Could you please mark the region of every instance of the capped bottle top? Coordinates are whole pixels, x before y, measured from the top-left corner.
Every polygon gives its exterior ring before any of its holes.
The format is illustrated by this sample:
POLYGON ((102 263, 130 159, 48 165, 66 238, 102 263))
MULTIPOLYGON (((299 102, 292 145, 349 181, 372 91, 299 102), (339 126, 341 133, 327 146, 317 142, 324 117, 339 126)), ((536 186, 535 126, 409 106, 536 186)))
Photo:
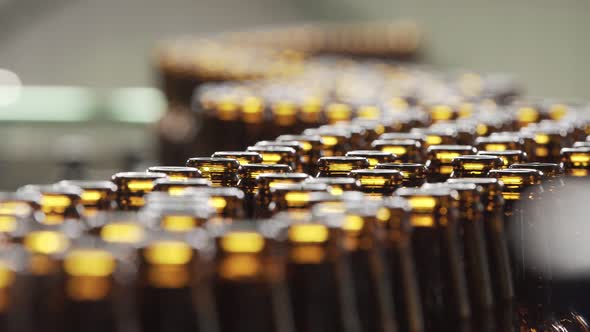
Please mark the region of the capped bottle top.
POLYGON ((401 186, 403 178, 402 172, 398 170, 386 169, 363 169, 359 170, 354 170, 349 173, 350 176, 360 181, 361 191, 370 194, 387 195, 391 195, 395 190, 401 186))
POLYGON ((370 167, 369 161, 363 157, 321 157, 318 162, 318 172, 317 177, 336 177, 347 176, 350 171, 357 169, 362 169, 370 167))
POLYGON ((521 150, 505 150, 501 151, 479 151, 477 155, 486 156, 493 156, 501 158, 503 163, 502 168, 507 168, 511 165, 517 163, 522 163, 527 161, 528 157, 527 153, 521 150))
POLYGON ((158 179, 167 178, 167 175, 163 173, 149 172, 120 172, 122 173, 117 173, 112 176, 112 180, 117 186, 118 193, 135 193, 140 194, 152 191, 154 186, 153 182, 158 179))
POLYGON ((184 180, 190 178, 201 178, 201 172, 197 168, 191 167, 167 166, 152 166, 147 169, 146 172, 155 173, 163 173, 167 175, 169 179, 176 180, 184 180))
POLYGON ((196 157, 188 159, 185 166, 194 167, 200 170, 203 177, 209 179, 213 186, 234 186, 237 182, 236 174, 240 166, 239 162, 235 159, 227 158, 196 157))
POLYGON ((162 178, 155 181, 153 191, 162 191, 167 192, 171 195, 182 195, 188 188, 209 187, 211 186, 211 182, 206 178, 191 178, 184 180, 174 180, 166 178, 162 178))
POLYGON ((241 165, 252 163, 262 163, 262 156, 258 152, 250 151, 219 151, 212 154, 211 158, 228 158, 237 160, 241 165))
POLYGON ((483 155, 462 155, 454 158, 452 162, 453 170, 451 174, 451 178, 466 177, 483 177, 487 176, 488 172, 493 169, 499 169, 503 165, 503 161, 500 157, 483 155))
POLYGON ((379 163, 391 163, 396 160, 397 156, 389 152, 370 150, 354 150, 346 153, 345 157, 362 157, 367 159, 369 163, 369 168, 373 168, 379 163))
POLYGON ((237 184, 239 188, 243 190, 247 193, 256 193, 258 189, 257 188, 257 179, 260 174, 271 173, 287 173, 292 171, 292 169, 289 165, 281 164, 248 164, 240 167, 238 172, 239 180, 237 184))
POLYGON ((296 150, 291 147, 283 146, 269 146, 257 145, 255 146, 251 146, 246 149, 249 151, 253 151, 261 154, 263 160, 261 164, 285 164, 294 167, 297 162, 296 150))

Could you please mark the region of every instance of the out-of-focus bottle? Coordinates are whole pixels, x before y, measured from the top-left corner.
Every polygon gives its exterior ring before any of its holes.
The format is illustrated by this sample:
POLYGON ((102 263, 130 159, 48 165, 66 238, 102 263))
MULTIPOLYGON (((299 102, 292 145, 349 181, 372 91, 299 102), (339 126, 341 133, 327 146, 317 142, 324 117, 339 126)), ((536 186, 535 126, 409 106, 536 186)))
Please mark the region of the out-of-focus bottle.
POLYGON ((304 182, 302 183, 282 184, 278 184, 271 188, 270 187, 271 202, 268 206, 269 214, 273 215, 279 212, 299 213, 307 215, 309 212, 310 203, 313 198, 311 193, 316 192, 326 192, 331 188, 325 184, 319 183, 310 183, 304 182))
POLYGON ((219 318, 220 332, 249 331, 285 332, 294 330, 289 300, 289 294, 286 282, 287 278, 286 269, 286 257, 280 236, 273 227, 262 227, 258 230, 256 224, 250 223, 241 223, 239 227, 221 230, 215 237, 216 254, 213 281, 213 288, 215 300, 215 308, 219 318))
POLYGON ((173 180, 166 178, 162 178, 154 181, 153 191, 166 192, 171 195, 182 195, 190 188, 203 188, 210 187, 211 183, 208 179, 204 178, 192 178, 184 180, 173 180))
POLYGON ((324 154, 322 149, 323 143, 321 136, 315 135, 281 135, 276 138, 277 141, 295 141, 300 143, 302 147, 303 151, 301 160, 303 173, 311 174, 315 174, 317 171, 316 166, 318 161, 324 154))
POLYGON ((342 128, 324 127, 325 128, 319 127, 321 128, 306 129, 303 133, 303 135, 308 136, 320 136, 323 144, 322 149, 323 155, 327 157, 334 156, 344 156, 346 152, 351 150, 352 146, 350 142, 351 134, 347 131, 342 128))
POLYGON ((99 213, 113 210, 117 206, 115 201, 117 188, 111 181, 94 181, 72 180, 65 180, 60 182, 60 184, 79 187, 82 191, 81 196, 81 203, 84 207, 84 215, 87 217, 92 217, 99 213))
POLYGON ((481 177, 487 177, 490 170, 502 168, 503 160, 499 157, 494 156, 476 155, 464 155, 453 158, 452 162, 453 170, 449 178, 481 177))
MULTIPOLYGON (((275 141, 263 140, 265 141, 260 141, 255 144, 255 146, 274 147, 274 146, 279 147, 287 147, 291 148, 295 150, 295 154, 294 159, 292 163, 288 163, 287 161, 280 161, 277 163, 285 164, 289 164, 295 171, 302 172, 303 170, 303 161, 304 153, 303 144, 297 141, 275 141)), ((263 161, 262 163, 265 163, 264 158, 265 158, 264 153, 262 153, 263 161)))
POLYGON ((563 148, 560 153, 561 155, 561 162, 560 164, 564 169, 567 175, 571 177, 585 177, 589 175, 590 169, 590 148, 584 147, 582 148, 563 148))
POLYGON ((419 187, 423 185, 426 181, 427 173, 427 169, 423 164, 415 163, 389 163, 385 164, 377 164, 375 168, 378 169, 384 169, 395 170, 400 171, 402 175, 401 187, 419 187))
POLYGON ((445 188, 416 189, 412 188, 401 188, 396 193, 402 197, 407 199, 410 207, 410 222, 413 226, 412 243, 427 330, 455 323, 459 320, 469 317, 471 313, 468 296, 467 285, 460 255, 460 244, 458 223, 459 213, 456 207, 458 196, 458 192, 445 188))
POLYGON ((162 173, 134 172, 121 172, 113 175, 112 180, 117 187, 117 196, 116 200, 119 209, 124 210, 139 210, 145 204, 144 195, 152 191, 154 187, 154 181, 159 179, 166 178, 166 174, 162 173))
POLYGON ((258 186, 258 190, 256 198, 255 216, 258 218, 268 218, 271 214, 269 207, 272 201, 272 194, 270 190, 280 184, 293 184, 302 182, 310 176, 304 173, 267 173, 265 174, 260 174, 257 179, 258 186))
POLYGON ((352 170, 348 175, 358 180, 360 184, 360 190, 369 196, 377 199, 392 195, 394 191, 402 185, 403 177, 402 172, 397 170, 385 169, 363 169, 359 170, 352 170))
POLYGON ((217 322, 213 309, 213 301, 211 281, 213 267, 211 262, 213 251, 211 242, 206 234, 200 230, 196 230, 181 238, 163 235, 148 240, 139 250, 139 278, 137 288, 141 331, 161 332, 166 331, 181 331, 190 332, 211 331, 217 322))
POLYGON ((318 172, 316 177, 344 177, 348 175, 352 170, 359 169, 364 169, 369 168, 369 163, 367 159, 363 157, 321 157, 318 162, 318 172))
POLYGON ((82 190, 76 186, 59 184, 53 185, 29 185, 19 188, 18 191, 25 194, 31 192, 41 194, 40 204, 44 217, 41 222, 48 225, 54 225, 63 223, 69 220, 80 220, 84 214, 84 210, 81 198, 82 190))
POLYGON ((350 151, 346 153, 346 157, 359 157, 366 158, 369 163, 369 169, 373 169, 377 164, 382 163, 393 163, 397 158, 397 156, 393 154, 388 152, 369 150, 356 150, 354 151, 350 151))
POLYGON ((240 167, 239 172, 239 180, 236 186, 243 191, 245 196, 244 200, 246 215, 250 217, 254 217, 256 203, 255 198, 258 192, 258 185, 257 181, 260 174, 275 173, 288 173, 292 171, 292 169, 289 165, 281 164, 248 164, 240 167))
POLYGON ((372 141, 371 146, 376 149, 385 152, 391 153, 396 155, 396 161, 407 163, 417 163, 423 161, 423 151, 421 142, 417 140, 409 139, 386 140, 382 139, 372 141))
POLYGON ((502 151, 479 151, 477 155, 486 156, 493 156, 501 158, 503 163, 501 167, 499 167, 503 169, 508 168, 513 164, 515 164, 527 162, 528 156, 524 151, 518 150, 506 150, 502 151))
POLYGON ((550 163, 559 160, 560 150, 568 145, 568 141, 567 132, 562 128, 555 126, 536 126, 534 127, 527 127, 522 130, 525 134, 527 133, 533 136, 535 143, 535 152, 534 156, 529 156, 531 161, 544 162, 548 162, 550 163))
POLYGON ((476 154, 477 150, 473 147, 468 145, 433 145, 428 148, 428 159, 425 165, 428 170, 428 177, 427 175, 428 182, 443 182, 448 179, 453 171, 452 161, 457 157, 463 155, 471 155, 476 154))
POLYGON ((298 156, 296 152, 293 148, 285 146, 266 146, 256 145, 248 147, 248 151, 252 151, 261 154, 263 160, 261 164, 271 165, 280 164, 288 165, 294 170, 296 170, 299 164, 298 156))
POLYGON ((288 223, 287 232, 288 253, 287 268, 288 284, 296 331, 310 331, 319 330, 329 332, 343 331, 352 332, 360 331, 359 323, 354 300, 353 285, 350 268, 345 257, 343 246, 343 230, 335 225, 293 221, 288 223))
POLYGON ((140 213, 140 217, 144 223, 154 229, 162 230, 173 233, 184 233, 189 232, 194 229, 202 227, 212 216, 214 212, 212 207, 209 206, 209 196, 196 193, 191 193, 180 196, 171 195, 167 193, 154 192, 146 195, 146 204, 140 213))
POLYGON ((446 127, 438 128, 416 128, 412 129, 411 133, 423 135, 425 141, 424 148, 429 148, 430 146, 441 145, 454 145, 458 144, 457 133, 453 128, 446 127))
POLYGON ((186 180, 192 178, 198 178, 203 177, 201 173, 197 168, 191 167, 166 166, 165 166, 152 166, 147 169, 146 172, 155 173, 162 173, 167 175, 170 180, 186 180))
POLYGON ((242 165, 253 163, 261 163, 263 159, 261 155, 257 152, 249 151, 217 151, 210 156, 213 158, 225 158, 234 159, 238 161, 242 165))
POLYGON ((211 181, 212 185, 216 187, 229 187, 236 186, 238 179, 237 173, 240 166, 239 162, 235 159, 225 158, 198 157, 187 159, 186 166, 199 169, 204 177, 211 181))
POLYGON ((333 195, 337 196, 341 195, 345 192, 354 191, 360 191, 360 185, 359 181, 353 178, 349 177, 319 177, 317 178, 311 178, 306 180, 306 182, 311 183, 317 183, 324 184, 329 186, 328 191, 333 195))

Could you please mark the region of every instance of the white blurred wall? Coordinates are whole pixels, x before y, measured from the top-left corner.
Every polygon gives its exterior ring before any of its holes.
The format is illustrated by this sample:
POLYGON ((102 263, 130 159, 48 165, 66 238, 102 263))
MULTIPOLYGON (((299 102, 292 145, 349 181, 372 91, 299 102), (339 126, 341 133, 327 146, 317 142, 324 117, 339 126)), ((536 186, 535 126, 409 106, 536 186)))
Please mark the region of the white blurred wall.
MULTIPOLYGON (((590 43, 586 34, 590 31, 590 0, 449 0, 445 1, 407 0, 128 0, 56 0, 59 4, 52 8, 46 8, 33 16, 35 0, 3 0, 0 4, 17 2, 33 4, 20 18, 10 20, 11 24, 5 32, 0 34, 0 66, 16 71, 27 84, 75 84, 95 86, 121 86, 154 84, 149 65, 149 55, 156 40, 187 32, 202 33, 305 20, 325 19, 329 20, 382 19, 401 17, 413 17, 421 23, 426 32, 427 60, 437 65, 488 71, 502 71, 516 73, 526 84, 531 94, 564 97, 589 98, 590 74, 590 43)), ((4 6, 0 6, 0 17, 4 6)))

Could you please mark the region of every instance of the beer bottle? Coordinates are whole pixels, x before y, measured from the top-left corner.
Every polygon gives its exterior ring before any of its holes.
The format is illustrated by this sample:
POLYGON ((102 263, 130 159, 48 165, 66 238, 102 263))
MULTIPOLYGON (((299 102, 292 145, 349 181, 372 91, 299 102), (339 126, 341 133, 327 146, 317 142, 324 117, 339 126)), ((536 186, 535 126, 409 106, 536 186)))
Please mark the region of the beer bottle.
POLYGON ((471 155, 476 154, 477 150, 473 147, 468 145, 434 145, 429 147, 427 151, 428 159, 425 165, 428 171, 428 177, 427 175, 428 182, 443 182, 450 177, 453 170, 452 160, 455 158, 462 155, 471 155))
POLYGON ((409 207, 406 200, 397 197, 385 199, 382 206, 377 214, 377 218, 384 224, 385 234, 382 241, 385 255, 386 265, 391 277, 391 289, 393 293, 394 306, 400 331, 418 332, 424 330, 424 319, 413 252, 412 251, 412 228, 408 215, 409 207))
POLYGON ((164 230, 170 232, 188 232, 196 228, 202 227, 210 218, 214 213, 213 208, 208 205, 209 197, 205 195, 200 195, 196 193, 185 194, 181 196, 177 196, 166 193, 155 192, 146 195, 146 204, 141 211, 141 217, 144 222, 152 228, 164 230))
POLYGON ((455 204, 459 198, 457 192, 446 188, 401 188, 396 192, 400 196, 407 199, 410 206, 410 222, 413 226, 412 247, 415 258, 420 292, 425 316, 426 329, 428 330, 454 323, 471 315, 466 282, 460 257, 460 248, 458 222, 458 212, 455 204))
POLYGON ((462 252, 461 255, 467 278, 468 293, 471 306, 478 312, 484 311, 490 308, 493 304, 493 299, 487 254, 487 246, 484 235, 483 206, 480 198, 483 193, 483 189, 475 184, 454 183, 443 183, 441 184, 428 184, 427 187, 439 185, 457 191, 459 195, 459 200, 457 205, 459 210, 459 232, 462 252))
POLYGON ((403 177, 402 172, 397 170, 385 169, 362 169, 358 170, 352 170, 348 175, 358 180, 360 184, 360 190, 369 196, 378 199, 387 196, 391 196, 395 190, 402 185, 403 177))
POLYGON ((237 159, 223 158, 197 157, 188 159, 186 163, 186 166, 199 169, 204 177, 211 181, 212 186, 219 187, 229 187, 236 186, 238 179, 237 172, 240 165, 237 159))
POLYGON ((401 187, 420 187, 425 183, 427 174, 427 170, 423 164, 415 163, 386 163, 384 164, 378 164, 374 167, 377 169, 384 169, 395 170, 400 171, 402 175, 401 187))
POLYGON ((0 192, 0 215, 3 220, 0 223, 0 232, 11 232, 16 226, 17 221, 23 219, 38 222, 42 220, 44 216, 41 210, 41 193, 37 192, 0 192))
POLYGON ((367 159, 363 157, 321 157, 318 162, 318 172, 316 177, 342 177, 347 176, 350 171, 357 169, 364 169, 369 167, 369 163, 367 159))
POLYGON ((258 190, 258 185, 257 181, 260 174, 271 173, 288 173, 292 172, 292 168, 288 165, 282 164, 248 164, 240 167, 238 172, 239 180, 236 186, 244 192, 244 200, 246 215, 252 217, 254 216, 256 203, 255 200, 258 190))
POLYGON ((59 184, 53 185, 27 185, 17 190, 25 194, 32 192, 41 194, 40 204, 44 217, 41 222, 48 225, 55 225, 63 223, 69 220, 79 220, 83 217, 84 211, 81 200, 82 190, 76 186, 59 184))
POLYGON ((153 173, 162 173, 167 175, 168 179, 173 180, 186 180, 192 178, 198 178, 203 177, 201 173, 197 168, 191 167, 166 166, 152 166, 147 169, 146 172, 153 173))
POLYGON ((567 146, 567 134, 563 129, 556 126, 537 126, 535 127, 527 127, 522 129, 523 132, 533 135, 535 143, 535 156, 530 158, 531 161, 544 162, 548 162, 550 163, 558 160, 560 155, 560 150, 567 146))
POLYGON ((345 257, 343 246, 343 230, 337 225, 330 224, 290 221, 287 225, 287 271, 289 292, 295 325, 295 330, 299 332, 310 331, 343 331, 358 332, 360 328, 353 295, 353 285, 350 268, 345 257))
POLYGON ((255 216, 258 218, 270 218, 270 213, 269 206, 272 201, 271 189, 280 184, 293 184, 302 182, 310 176, 304 173, 267 173, 265 174, 260 174, 257 179, 258 189, 256 200, 255 216))
POLYGON ((259 153, 251 151, 218 151, 213 153, 211 157, 214 158, 225 158, 234 159, 238 161, 240 165, 243 165, 251 163, 262 163, 262 157, 259 153))
POLYGON ((262 164, 270 165, 279 164, 289 165, 293 170, 297 170, 299 163, 298 156, 296 152, 292 147, 282 146, 270 146, 256 145, 248 147, 248 151, 252 151, 261 154, 263 160, 262 164))
POLYGON ((195 230, 183 236, 166 236, 162 234, 147 241, 139 250, 139 267, 138 294, 139 312, 141 331, 151 332, 174 331, 212 331, 217 321, 213 313, 213 300, 211 284, 212 269, 211 260, 213 252, 212 244, 208 236, 201 230, 195 230))
POLYGON ((316 165, 318 160, 324 155, 322 150, 323 142, 322 138, 317 135, 281 135, 276 138, 277 141, 295 141, 300 143, 303 149, 301 162, 303 172, 309 174, 313 174, 317 173, 316 165))
POLYGON ((479 151, 477 155, 488 156, 493 156, 501 158, 503 163, 501 167, 499 167, 503 169, 508 168, 513 164, 522 163, 528 161, 528 155, 524 152, 520 150, 506 150, 502 151, 479 151))
POLYGON ((482 201, 484 208, 484 227, 489 268, 494 292, 494 297, 498 303, 505 303, 514 298, 514 292, 513 279, 507 240, 508 236, 505 228, 505 221, 503 215, 504 202, 502 195, 504 184, 497 179, 493 178, 453 178, 446 181, 450 184, 475 184, 483 188, 482 201))
POLYGON ((134 172, 121 172, 113 175, 112 180, 117 187, 117 196, 116 200, 119 209, 124 210, 139 210, 145 204, 144 195, 152 191, 154 186, 154 181, 158 179, 167 178, 166 174, 162 173, 134 172))
POLYGON ((245 196, 243 191, 237 188, 227 187, 214 187, 210 188, 198 189, 191 191, 204 191, 209 197, 208 205, 213 208, 216 216, 211 219, 211 221, 220 222, 229 222, 229 223, 243 219, 245 216, 244 204, 245 206, 244 198, 245 196))
POLYGON ((211 182, 206 178, 192 178, 184 180, 172 180, 168 178, 162 178, 154 181, 153 191, 161 192, 165 192, 171 195, 182 195, 190 188, 205 188, 211 186, 211 182))
POLYGON ((475 139, 475 146, 480 152, 485 151, 495 151, 518 150, 524 150, 524 141, 521 136, 515 135, 506 135, 498 136, 498 132, 489 136, 480 136, 475 139))
POLYGON ((348 177, 320 177, 318 178, 311 178, 306 180, 305 182, 312 183, 316 183, 328 185, 328 191, 333 195, 337 196, 341 195, 345 192, 354 191, 360 191, 360 182, 354 178, 348 177))
POLYGON ((350 151, 346 153, 345 157, 359 157, 366 158, 369 163, 369 169, 373 169, 379 163, 393 163, 397 158, 397 156, 393 154, 388 152, 369 150, 353 150, 355 151, 350 151))
POLYGON ((388 140, 382 139, 379 139, 372 141, 371 146, 375 149, 385 152, 395 154, 397 162, 408 163, 417 163, 423 161, 423 152, 422 145, 419 140, 407 139, 394 139, 388 140))
POLYGON ((82 189, 81 198, 81 203, 84 207, 84 215, 87 217, 91 217, 99 213, 112 210, 115 208, 116 204, 115 200, 117 187, 112 182, 107 181, 64 180, 58 183, 61 184, 71 186, 75 186, 82 189))
POLYGON ((318 128, 309 128, 303 131, 303 135, 308 136, 320 136, 322 140, 322 149, 323 155, 327 157, 334 156, 344 156, 346 152, 352 150, 351 139, 351 133, 343 128, 325 127, 318 128))
POLYGON ((330 187, 322 183, 308 183, 304 181, 300 183, 280 183, 270 188, 271 203, 268 206, 268 212, 271 216, 279 212, 301 212, 308 213, 309 205, 311 198, 311 193, 316 192, 328 192, 330 187))
POLYGON ((283 245, 279 236, 273 227, 263 228, 259 231, 256 223, 242 223, 237 225, 214 232, 216 252, 213 281, 213 286, 215 305, 219 320, 220 332, 248 331, 279 332, 292 331, 293 325, 289 300, 289 295, 286 285, 286 264, 283 245))
MULTIPOLYGON (((294 162, 291 164, 289 164, 293 169, 299 172, 303 172, 303 155, 304 153, 303 146, 300 142, 296 141, 275 141, 263 140, 265 141, 260 141, 255 144, 255 146, 266 146, 270 147, 274 146, 283 147, 289 147, 296 151, 295 152, 294 162)), ((264 160, 264 154, 262 154, 263 158, 264 160)), ((281 163, 287 163, 285 162, 278 162, 281 163)))
POLYGON ((457 135, 457 131, 453 128, 447 127, 439 128, 433 127, 428 128, 413 128, 410 133, 422 134, 425 138, 424 148, 429 148, 430 146, 441 145, 453 145, 458 144, 457 135))
POLYGON ((449 178, 478 177, 486 177, 491 169, 498 169, 502 167, 503 161, 500 157, 484 155, 464 155, 453 158, 452 162, 453 170, 449 178))
POLYGON ((590 168, 590 148, 584 147, 580 148, 565 148, 561 149, 561 161, 560 165, 564 168, 566 175, 572 177, 584 177, 588 176, 590 168))

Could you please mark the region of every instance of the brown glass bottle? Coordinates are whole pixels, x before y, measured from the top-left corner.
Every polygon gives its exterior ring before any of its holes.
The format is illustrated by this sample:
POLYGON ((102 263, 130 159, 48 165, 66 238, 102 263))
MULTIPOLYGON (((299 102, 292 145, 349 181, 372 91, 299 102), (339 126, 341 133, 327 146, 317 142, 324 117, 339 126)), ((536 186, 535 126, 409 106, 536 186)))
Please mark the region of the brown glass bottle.
POLYGON ((397 156, 391 153, 381 151, 367 150, 353 150, 355 151, 350 151, 346 153, 345 157, 359 157, 366 158, 369 162, 369 169, 373 169, 379 163, 393 163, 397 158, 397 156))
POLYGON ((391 196, 395 190, 402 186, 401 185, 403 180, 402 172, 397 170, 385 169, 363 169, 359 170, 354 170, 349 173, 350 176, 358 180, 360 184, 360 190, 369 196, 377 199, 388 196, 391 196))
POLYGON ((259 146, 257 145, 248 147, 248 151, 252 151, 261 154, 263 160, 261 164, 271 165, 280 164, 289 165, 295 171, 300 164, 298 158, 297 152, 293 148, 285 146, 259 146))
POLYGON ((402 178, 401 187, 419 187, 423 185, 426 181, 427 173, 427 169, 423 164, 415 163, 390 163, 386 164, 377 164, 375 168, 378 169, 383 169, 396 170, 402 172, 402 178))
POLYGON ((303 149, 302 157, 301 161, 303 168, 303 172, 310 174, 315 174, 317 171, 316 167, 318 159, 324 156, 323 149, 322 151, 323 141, 321 136, 315 135, 281 135, 276 138, 277 141, 295 141, 300 143, 303 149))
POLYGON ((383 207, 378 212, 377 217, 385 226, 385 235, 382 240, 387 266, 391 276, 391 286, 399 329, 401 331, 417 332, 424 331, 424 319, 412 246, 412 228, 409 218, 409 207, 406 200, 399 198, 387 198, 383 203, 383 207))
POLYGON ((186 180, 192 178, 198 178, 203 177, 201 173, 197 168, 191 167, 167 166, 152 166, 147 169, 146 172, 155 173, 163 173, 167 175, 170 180, 186 180))
POLYGON ((196 188, 211 187, 211 182, 206 178, 192 178, 184 180, 173 180, 166 178, 162 178, 154 181, 153 191, 166 192, 171 195, 182 195, 190 188, 196 188))
MULTIPOLYGON (((276 146, 279 147, 287 147, 291 148, 295 151, 294 162, 291 164, 289 164, 293 169, 299 172, 303 172, 303 155, 304 153, 303 146, 300 142, 296 141, 274 141, 264 140, 256 143, 255 146, 259 146, 272 147, 276 146)), ((264 162, 264 154, 262 154, 263 158, 263 164, 264 162)), ((287 162, 278 162, 284 164, 287 162)))
POLYGON ((60 184, 75 186, 82 189, 81 198, 81 203, 84 207, 84 215, 87 217, 91 217, 99 213, 113 210, 116 206, 115 200, 117 187, 111 181, 101 181, 65 180, 60 182, 60 184))
POLYGON ((238 181, 237 172, 240 165, 236 159, 224 158, 199 157, 187 159, 186 166, 199 169, 204 177, 211 181, 212 186, 219 187, 231 187, 236 185, 238 181))
POLYGON ((584 148, 563 148, 560 153, 561 155, 561 161, 560 165, 564 168, 566 175, 572 177, 587 177, 590 171, 590 148, 582 147, 584 148))
POLYGON ((219 332, 249 331, 274 332, 292 331, 293 327, 287 284, 286 260, 283 250, 283 245, 275 232, 261 233, 253 223, 241 223, 239 227, 221 230, 215 237, 216 250, 213 283, 215 306, 219 319, 219 332))
POLYGON ((258 191, 257 190, 255 213, 256 218, 270 218, 270 211, 269 206, 272 202, 272 194, 270 190, 280 184, 293 184, 302 182, 310 176, 304 173, 268 173, 264 174, 260 174, 257 179, 258 191))
POLYGON ((403 139, 389 140, 380 139, 372 141, 371 146, 376 149, 385 152, 391 153, 396 155, 396 161, 404 163, 415 163, 423 161, 423 152, 422 145, 419 140, 407 139, 403 139))
POLYGON ((211 262, 212 248, 208 236, 200 230, 196 230, 183 237, 161 235, 151 239, 141 246, 138 253, 139 266, 137 291, 138 311, 141 331, 152 332, 179 331, 191 332, 210 331, 211 325, 217 322, 212 310, 213 302, 211 279, 213 267, 211 262))
POLYGON ((29 185, 19 188, 18 191, 25 194, 31 192, 41 194, 40 203, 41 209, 44 214, 42 224, 53 225, 61 224, 69 220, 80 220, 84 214, 84 210, 81 197, 82 193, 81 189, 75 186, 69 185, 57 184, 55 185, 29 185))
POLYGON ((117 173, 112 176, 112 180, 117 187, 117 197, 116 199, 119 209, 124 210, 138 210, 145 204, 144 195, 145 195, 153 190, 155 180, 168 177, 164 173, 132 172, 123 172, 121 173, 117 173))
POLYGON ((428 148, 427 154, 429 155, 425 165, 428 171, 428 177, 427 175, 428 182, 443 182, 449 178, 453 170, 452 160, 455 158, 462 155, 471 155, 476 154, 477 150, 473 147, 468 145, 435 145, 428 148))
POLYGON ((447 180, 448 184, 475 184, 483 188, 482 201, 484 208, 484 228, 486 239, 488 260, 495 300, 499 303, 506 303, 514 298, 514 288, 512 271, 507 242, 508 236, 503 215, 504 201, 502 197, 503 183, 494 178, 455 178, 447 180))
POLYGON ((258 190, 258 185, 257 181, 260 174, 273 173, 288 173, 293 170, 290 166, 283 164, 250 164, 241 166, 238 173, 239 179, 237 186, 239 188, 243 191, 245 195, 244 199, 246 215, 250 217, 254 217, 256 201, 255 200, 258 190))
POLYGON ((353 178, 347 177, 334 177, 332 178, 321 177, 317 178, 312 178, 305 181, 311 183, 318 183, 328 185, 329 187, 328 191, 333 195, 337 196, 341 195, 345 192, 352 191, 360 191, 360 185, 359 181, 353 178))
POLYGON ((252 163, 262 163, 262 157, 259 153, 251 151, 217 151, 210 156, 213 158, 228 158, 237 160, 241 165, 252 163))
POLYGON ((308 136, 320 136, 322 140, 322 149, 323 155, 327 157, 332 156, 344 156, 346 152, 352 150, 351 139, 351 134, 347 131, 342 128, 325 127, 321 128, 306 129, 303 133, 303 135, 308 136))
POLYGON ((528 155, 524 151, 518 150, 505 150, 503 151, 479 151, 477 155, 488 156, 493 156, 501 158, 503 162, 502 166, 500 168, 504 169, 509 168, 511 164, 523 163, 528 161, 528 155))
POLYGON ((456 157, 452 160, 453 171, 449 178, 481 177, 487 177, 489 170, 502 168, 503 162, 501 158, 495 156, 475 155, 464 155, 456 157))
POLYGON ((347 262, 342 245, 343 238, 342 229, 334 225, 326 225, 318 223, 289 222, 287 230, 288 255, 287 264, 287 274, 289 290, 296 330, 302 332, 319 330, 324 331, 347 331, 353 332, 361 331, 356 310, 350 267, 347 262))
POLYGON ((408 188, 400 188, 397 193, 402 197, 407 199, 410 206, 410 221, 413 227, 412 244, 415 259, 421 297, 424 310, 425 320, 427 330, 447 325, 456 320, 469 317, 470 311, 466 282, 460 257, 460 245, 458 223, 458 211, 455 206, 458 199, 458 193, 449 189, 441 188, 422 189, 408 188))
POLYGON ((347 176, 350 171, 357 169, 364 169, 369 167, 369 163, 367 159, 363 157, 322 157, 318 162, 318 172, 316 177, 343 177, 347 176))

